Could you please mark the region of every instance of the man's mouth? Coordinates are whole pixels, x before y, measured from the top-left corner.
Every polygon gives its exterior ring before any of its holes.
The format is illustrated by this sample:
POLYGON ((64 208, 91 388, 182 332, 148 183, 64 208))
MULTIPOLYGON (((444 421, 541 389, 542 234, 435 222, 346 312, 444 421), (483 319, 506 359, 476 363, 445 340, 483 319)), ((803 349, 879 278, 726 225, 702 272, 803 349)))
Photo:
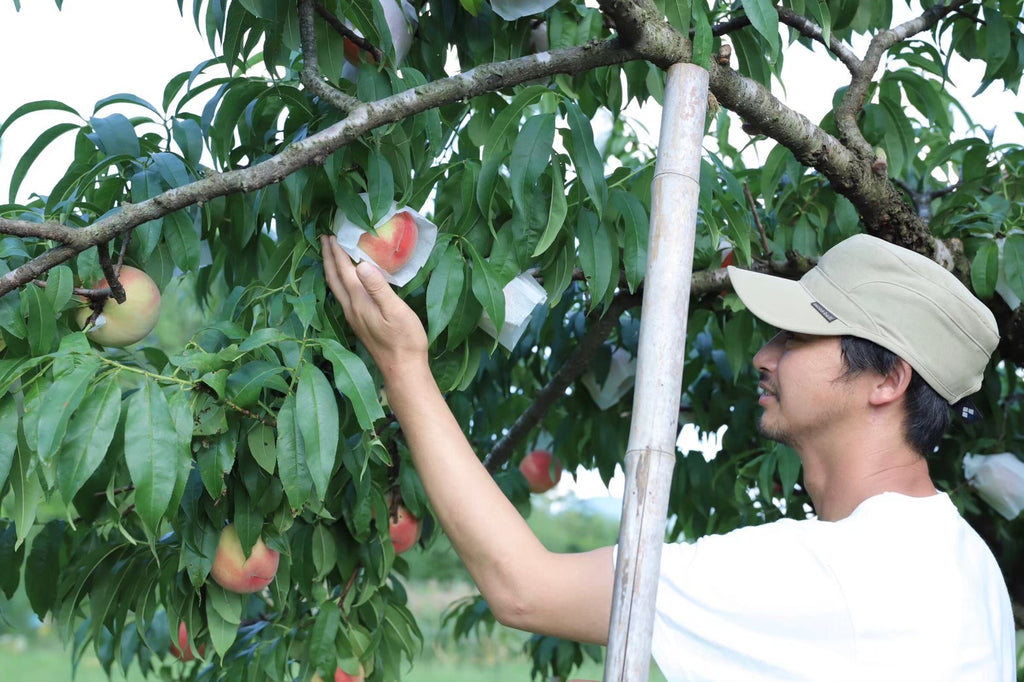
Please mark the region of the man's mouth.
POLYGON ((771 387, 763 383, 758 384, 759 401, 758 399, 759 404, 763 404, 772 399, 777 399, 776 391, 771 387))

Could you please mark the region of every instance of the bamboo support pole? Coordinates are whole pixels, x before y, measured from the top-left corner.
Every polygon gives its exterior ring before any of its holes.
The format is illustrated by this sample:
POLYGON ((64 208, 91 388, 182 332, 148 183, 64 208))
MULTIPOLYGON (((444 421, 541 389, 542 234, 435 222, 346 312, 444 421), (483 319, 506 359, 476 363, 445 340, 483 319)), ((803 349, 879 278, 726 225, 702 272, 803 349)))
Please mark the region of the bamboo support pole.
POLYGON ((626 455, 626 487, 618 545, 610 632, 604 677, 604 682, 644 682, 648 680, 658 575, 677 438, 685 340, 699 193, 699 173, 707 103, 708 71, 691 64, 675 64, 668 70, 658 152, 652 189, 651 224, 644 290, 632 421, 626 455))

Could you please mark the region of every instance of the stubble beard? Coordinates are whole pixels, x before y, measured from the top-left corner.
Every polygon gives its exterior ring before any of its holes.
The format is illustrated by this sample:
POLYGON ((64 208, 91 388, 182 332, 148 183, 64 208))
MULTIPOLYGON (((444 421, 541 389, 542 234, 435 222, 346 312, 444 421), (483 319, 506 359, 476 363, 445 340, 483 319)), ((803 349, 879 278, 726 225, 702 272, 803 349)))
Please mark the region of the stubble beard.
MULTIPOLYGON (((777 425, 770 424, 768 421, 768 408, 763 408, 763 410, 757 425, 757 430, 762 437, 775 442, 792 447, 794 445, 791 433, 784 428, 777 425)), ((781 407, 780 397, 777 388, 773 388, 772 393, 776 401, 776 408, 781 407)))
POLYGON ((761 436, 769 440, 774 441, 787 446, 793 446, 793 442, 790 434, 785 429, 771 425, 766 423, 765 415, 762 415, 757 426, 758 431, 761 436))

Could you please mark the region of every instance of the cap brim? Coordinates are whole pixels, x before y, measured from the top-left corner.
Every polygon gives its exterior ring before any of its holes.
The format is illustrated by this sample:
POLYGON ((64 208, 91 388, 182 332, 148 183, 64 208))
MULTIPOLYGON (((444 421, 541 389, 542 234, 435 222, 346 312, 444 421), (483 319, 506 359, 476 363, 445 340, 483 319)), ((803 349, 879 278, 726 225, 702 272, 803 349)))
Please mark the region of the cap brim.
POLYGON ((735 291, 744 304, 757 318, 782 330, 807 334, 827 336, 849 334, 852 330, 840 319, 834 317, 831 321, 813 305, 816 301, 799 282, 765 274, 728 266, 729 277, 735 291))

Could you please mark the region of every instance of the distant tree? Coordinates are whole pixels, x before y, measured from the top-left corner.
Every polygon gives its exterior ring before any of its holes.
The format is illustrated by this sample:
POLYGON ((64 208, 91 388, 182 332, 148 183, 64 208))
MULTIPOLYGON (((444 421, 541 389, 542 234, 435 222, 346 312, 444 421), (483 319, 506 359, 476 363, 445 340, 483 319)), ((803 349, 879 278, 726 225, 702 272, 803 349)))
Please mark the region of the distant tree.
MULTIPOLYGON (((440 230, 427 264, 400 292, 428 324, 434 373, 468 436, 513 500, 525 503, 528 489, 513 465, 544 435, 567 468, 582 464, 610 477, 626 446, 630 399, 601 411, 581 382, 586 371, 604 379, 613 349, 635 355, 654 155, 621 112, 628 103, 660 99, 666 66, 688 59, 709 69, 711 93, 680 419, 710 430, 729 424, 718 458, 680 457, 673 482, 671 537, 689 537, 808 512, 796 456, 755 434, 756 380, 748 359, 769 334, 730 293, 721 265, 725 248, 740 266, 797 277, 827 248, 858 231, 879 235, 937 259, 968 283, 996 314, 1004 337, 978 402, 985 419, 955 427, 931 460, 933 475, 992 546, 1008 580, 1019 621, 1024 600, 1024 521, 1002 519, 975 496, 960 467, 964 453, 1024 450, 1020 364, 1024 359, 1024 148, 994 143, 947 90, 950 59, 960 57, 986 65, 977 89, 1018 89, 1024 64, 1020 0, 909 2, 913 18, 897 24, 892 0, 602 1, 597 8, 576 1, 328 0, 178 0, 184 16, 209 39, 211 60, 182 68, 156 104, 127 93, 104 98, 86 115, 58 101, 24 103, 0 123, 1 138, 15 122, 47 113, 66 117, 43 132, 19 160, 0 220, 0 589, 9 596, 22 584, 37 614, 52 617, 77 658, 92 648, 105 666, 138 664, 144 673, 174 679, 301 679, 362 663, 370 680, 397 680, 415 659, 420 635, 396 576, 406 566, 387 540, 388 492, 428 520, 431 513, 371 364, 325 291, 317 236, 332 231, 337 212, 368 228, 396 204, 423 212, 440 230), (77 309, 124 297, 118 274, 122 263, 146 270, 160 289, 185 276, 206 313, 203 326, 178 347, 101 348, 78 329, 77 309), (231 520, 245 549, 259 537, 282 555, 275 581, 252 596, 229 593, 209 577, 220 531, 231 520), (797 77, 815 78, 818 63, 839 61, 849 77, 820 87, 834 92, 834 110, 814 122, 775 99, 786 43, 805 45, 797 77), (505 315, 503 287, 522 272, 542 283, 547 298, 512 351, 498 346, 478 324, 484 312, 500 329, 505 315), (44 148, 64 134, 75 139, 61 179, 17 205, 21 184, 44 148), (178 622, 206 646, 207 662, 184 665, 166 655, 178 622), (763 151, 763 165, 748 165, 746 137, 763 151), (606 140, 591 122, 602 115, 612 122, 606 140)), ((572 644, 534 647, 537 668, 566 676, 580 659, 572 644)))

